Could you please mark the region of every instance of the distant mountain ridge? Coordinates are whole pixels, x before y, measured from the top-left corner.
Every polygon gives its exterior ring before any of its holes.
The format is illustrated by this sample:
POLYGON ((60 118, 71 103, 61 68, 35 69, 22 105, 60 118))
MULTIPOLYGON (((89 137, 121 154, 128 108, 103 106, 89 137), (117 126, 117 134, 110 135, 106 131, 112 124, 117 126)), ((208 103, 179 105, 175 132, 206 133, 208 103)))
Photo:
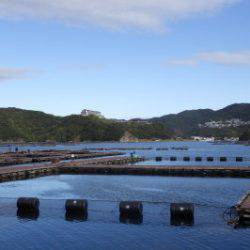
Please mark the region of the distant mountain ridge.
POLYGON ((129 132, 130 134, 139 139, 164 139, 180 137, 187 138, 191 136, 218 137, 216 138, 233 137, 239 137, 244 134, 241 138, 247 138, 250 133, 250 125, 242 125, 235 127, 230 127, 214 128, 198 126, 210 121, 225 121, 233 119, 239 119, 243 121, 250 121, 250 104, 246 103, 234 104, 216 111, 209 109, 187 110, 180 113, 167 115, 150 119, 133 119, 129 121, 118 121, 100 118, 93 116, 83 117, 79 115, 73 115, 62 117, 47 114, 42 112, 18 109, 16 108, 0 108, 0 141, 33 141, 37 142, 44 141, 55 141, 62 142, 73 141, 77 142, 82 141, 117 141, 121 139, 125 133, 129 132))
POLYGON ((197 119, 200 121, 207 121, 210 119, 215 119, 213 120, 220 119, 229 119, 238 118, 244 120, 250 120, 250 103, 243 103, 241 104, 234 104, 227 106, 224 108, 217 110, 207 109, 187 110, 181 112, 177 114, 173 114, 165 115, 161 117, 159 117, 148 119, 151 120, 157 120, 161 119, 162 120, 166 120, 169 118, 186 118, 197 119))
MULTIPOLYGON (((199 124, 202 124, 206 122, 213 121, 224 121, 234 119, 239 119, 243 121, 250 121, 250 103, 240 103, 238 104, 233 104, 226 107, 222 109, 216 111, 209 109, 188 110, 175 114, 166 115, 161 117, 149 119, 147 120, 153 122, 158 122, 164 124, 164 126, 172 130, 176 134, 181 136, 198 135, 204 135, 211 136, 212 134, 217 135, 219 131, 212 131, 208 129, 203 129, 199 128, 199 124)), ((226 129, 229 130, 230 133, 230 129, 226 129)))

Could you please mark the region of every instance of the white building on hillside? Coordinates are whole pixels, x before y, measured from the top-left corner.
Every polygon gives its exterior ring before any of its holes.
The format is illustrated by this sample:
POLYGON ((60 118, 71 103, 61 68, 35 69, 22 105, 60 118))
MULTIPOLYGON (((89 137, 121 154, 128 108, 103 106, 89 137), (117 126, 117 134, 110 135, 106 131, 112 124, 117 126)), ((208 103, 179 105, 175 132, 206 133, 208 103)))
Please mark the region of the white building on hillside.
POLYGON ((104 116, 100 113, 102 112, 89 110, 87 109, 83 109, 81 113, 82 116, 87 116, 94 115, 100 118, 104 118, 104 116))

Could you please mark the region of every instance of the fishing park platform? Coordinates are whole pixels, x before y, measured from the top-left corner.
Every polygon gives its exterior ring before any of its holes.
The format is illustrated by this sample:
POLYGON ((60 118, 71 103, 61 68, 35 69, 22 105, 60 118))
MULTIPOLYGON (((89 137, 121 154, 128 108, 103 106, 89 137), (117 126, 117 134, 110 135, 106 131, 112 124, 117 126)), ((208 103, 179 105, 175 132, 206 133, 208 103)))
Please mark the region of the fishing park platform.
POLYGON ((145 165, 136 165, 132 164, 145 160, 140 157, 116 156, 97 158, 85 159, 81 159, 66 161, 62 161, 55 163, 25 166, 16 166, 0 167, 0 181, 7 181, 27 179, 46 175, 67 174, 92 174, 115 175, 150 175, 167 176, 208 177, 225 177, 246 178, 250 178, 250 167, 234 167, 226 166, 228 167, 218 166, 167 166, 145 165))
MULTIPOLYGON (((95 166, 98 168, 100 164, 107 167, 111 165, 128 164, 138 162, 144 159, 140 157, 136 157, 116 156, 117 154, 116 152, 113 156, 106 156, 106 154, 101 157, 98 155, 101 158, 79 159, 67 161, 64 160, 57 163, 50 162, 46 164, 22 165, 8 166, 4 167, 0 167, 0 182, 7 181, 19 180, 28 179, 41 176, 48 175, 62 174, 67 167, 76 169, 80 167, 85 168, 88 166, 95 166)), ((81 172, 79 170, 79 175, 81 172)), ((95 157, 97 156, 92 156, 95 157)))

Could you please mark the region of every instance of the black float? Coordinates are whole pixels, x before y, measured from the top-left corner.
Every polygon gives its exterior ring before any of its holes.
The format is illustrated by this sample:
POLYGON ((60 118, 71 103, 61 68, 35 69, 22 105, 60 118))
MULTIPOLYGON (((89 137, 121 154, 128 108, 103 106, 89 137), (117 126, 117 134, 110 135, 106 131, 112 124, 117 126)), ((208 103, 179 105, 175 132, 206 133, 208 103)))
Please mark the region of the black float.
POLYGON ((65 219, 68 221, 75 221, 73 220, 82 221, 86 221, 88 217, 88 202, 87 200, 79 199, 67 199, 65 203, 65 208, 66 212, 65 215, 65 219))
POLYGON ((26 197, 22 197, 17 200, 17 214, 18 218, 22 219, 35 220, 39 217, 39 207, 40 203, 38 198, 26 197))
POLYGON ((40 203, 38 198, 24 197, 22 197, 17 200, 17 206, 18 210, 27 211, 32 211, 39 210, 39 207, 40 203))
POLYGON ((121 201, 119 207, 120 215, 122 216, 133 217, 137 217, 142 215, 143 213, 143 206, 141 202, 137 201, 121 201))
POLYGON ((69 199, 67 200, 66 200, 65 204, 65 208, 66 212, 78 212, 87 213, 88 209, 88 202, 87 200, 79 199, 69 199))
POLYGON ((88 202, 87 200, 75 199, 69 199, 67 200, 66 200, 65 204, 65 208, 67 212, 77 212, 75 211, 83 212, 87 212, 88 208, 88 202))
POLYGON ((120 222, 126 224, 141 224, 143 221, 143 206, 141 202, 137 201, 122 201, 119 206, 120 216, 120 222))
POLYGON ((243 162, 243 157, 236 157, 236 162, 243 162))
POLYGON ((161 161, 162 161, 162 157, 158 156, 154 159, 158 162, 161 161))
POLYGON ((225 157, 220 157, 220 162, 226 162, 227 160, 227 158, 225 157))
POLYGON ((207 161, 209 162, 213 162, 214 160, 214 158, 212 157, 207 157, 207 161))
POLYGON ((187 161, 185 162, 190 161, 190 157, 186 156, 184 158, 183 156, 183 161, 187 161))
POLYGON ((170 161, 177 161, 177 157, 172 156, 171 158, 170 156, 170 161))
POLYGON ((202 157, 195 157, 195 161, 200 162, 202 161, 202 157))
POLYGON ((170 207, 171 221, 171 225, 178 226, 183 226, 181 225, 188 226, 193 226, 194 224, 194 205, 190 203, 171 203, 170 207))

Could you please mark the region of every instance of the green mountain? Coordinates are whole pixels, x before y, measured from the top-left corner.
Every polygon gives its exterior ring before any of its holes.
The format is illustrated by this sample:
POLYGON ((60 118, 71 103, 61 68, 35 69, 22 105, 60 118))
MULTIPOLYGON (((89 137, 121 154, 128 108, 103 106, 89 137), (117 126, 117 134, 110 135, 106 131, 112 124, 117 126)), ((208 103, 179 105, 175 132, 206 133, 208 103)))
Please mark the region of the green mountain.
POLYGON ((130 121, 126 122, 119 122, 111 120, 99 118, 95 116, 84 117, 79 115, 74 115, 63 117, 54 116, 41 112, 24 110, 13 108, 2 108, 0 111, 0 141, 33 141, 37 142, 48 141, 48 140, 61 142, 74 141, 118 141, 124 134, 127 131, 131 133, 136 137, 142 139, 150 138, 165 139, 170 137, 170 133, 163 125, 156 122, 152 124, 133 122, 130 121))
POLYGON ((163 124, 166 128, 171 129, 174 135, 185 137, 188 137, 194 135, 207 136, 226 137, 224 136, 233 137, 238 137, 246 130, 250 127, 250 125, 242 125, 235 127, 231 126, 231 127, 216 128, 204 127, 205 123, 213 121, 218 122, 218 121, 225 122, 234 119, 239 119, 244 122, 250 121, 250 104, 244 103, 240 104, 234 104, 226 107, 222 109, 216 111, 209 109, 188 110, 177 114, 172 114, 156 118, 149 119, 148 121, 155 122, 163 124))
POLYGON ((206 136, 214 136, 219 138, 230 137, 240 137, 245 140, 249 136, 250 126, 250 104, 234 104, 220 110, 214 111, 209 109, 189 110, 183 112, 145 120, 141 119, 135 119, 128 121, 118 121, 99 118, 95 116, 84 117, 79 115, 73 115, 64 117, 54 116, 41 112, 25 110, 14 108, 4 108, 0 109, 0 141, 32 141, 39 142, 48 140, 61 142, 74 141, 117 141, 127 132, 140 139, 165 139, 177 137, 188 138, 195 135, 206 136), (233 119, 240 119, 240 124, 221 127, 219 128, 206 126, 206 123, 211 121, 226 124, 233 119))

